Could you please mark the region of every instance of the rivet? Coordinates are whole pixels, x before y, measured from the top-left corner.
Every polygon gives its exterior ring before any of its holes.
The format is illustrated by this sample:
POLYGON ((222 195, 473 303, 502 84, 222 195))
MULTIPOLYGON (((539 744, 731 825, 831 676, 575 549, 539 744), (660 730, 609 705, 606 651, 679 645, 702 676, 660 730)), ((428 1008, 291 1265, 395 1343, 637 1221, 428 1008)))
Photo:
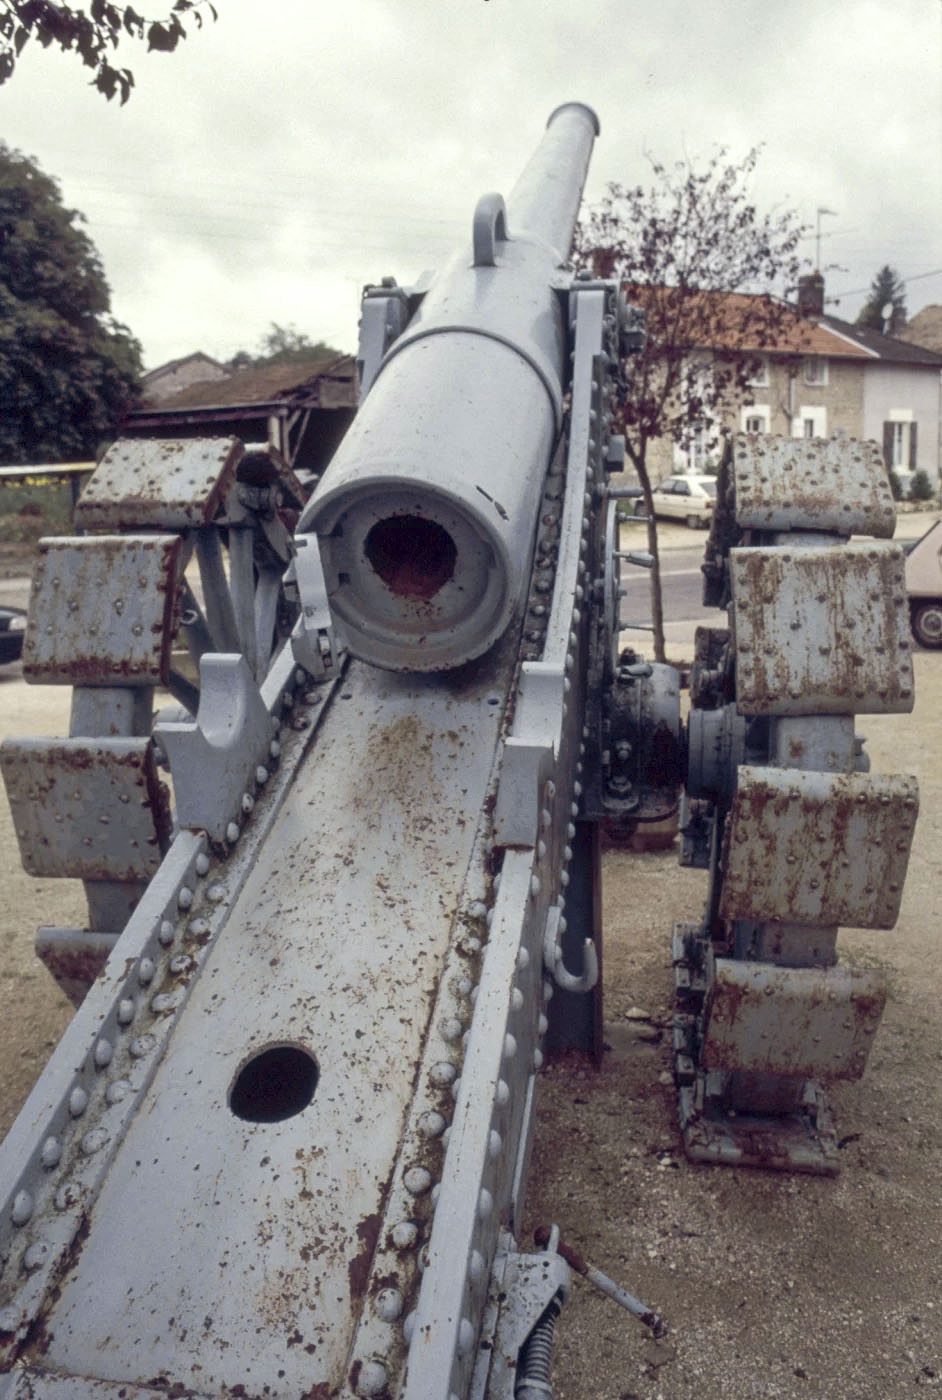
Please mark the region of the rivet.
POLYGON ((82 1190, 72 1182, 66 1180, 57 1190, 53 1199, 54 1208, 60 1213, 74 1208, 82 1199, 82 1190))
POLYGON ((85 1089, 80 1086, 76 1086, 71 1092, 68 1103, 70 1115, 73 1117, 79 1117, 85 1112, 89 1100, 89 1096, 85 1089))
POLYGON ((164 920, 161 924, 158 933, 158 939, 162 946, 166 947, 171 945, 174 940, 175 934, 175 930, 173 925, 169 920, 164 920))
POLYGON ((539 877, 533 874, 530 881, 530 891, 531 897, 536 898, 539 894, 541 887, 541 883, 539 877))
POLYGON ((109 1084, 105 1094, 106 1100, 110 1106, 122 1101, 133 1090, 130 1081, 123 1079, 118 1079, 109 1084))
POLYGON ((530 962, 530 955, 528 950, 525 946, 521 946, 518 950, 516 964, 518 971, 522 971, 528 967, 530 962))
MULTIPOLYGON (((210 932, 210 925, 207 919, 203 917, 197 917, 189 922, 188 927, 188 933, 200 939, 210 932)), ((179 959, 173 959, 174 963, 179 959)))
POLYGON ((524 997, 523 993, 519 987, 514 987, 511 996, 511 1003, 513 1010, 517 1011, 521 1009, 524 1004, 524 997))
POLYGON ((413 1221, 400 1221, 392 1228, 391 1236, 394 1247, 398 1249, 408 1249, 414 1246, 418 1237, 418 1229, 413 1221))
POLYGON ((261 786, 266 783, 270 775, 268 769, 261 765, 259 765, 255 771, 255 779, 257 784, 261 786))
POLYGON ((0 1308, 0 1333, 13 1333, 17 1331, 20 1325, 21 1319, 21 1315, 20 1310, 12 1306, 0 1308))
POLYGON ((131 1023, 134 1019, 136 1008, 135 1002, 129 998, 123 998, 118 1004, 116 1015, 116 1019, 120 1025, 125 1026, 131 1023))
POLYGON ((538 1020, 538 1029, 540 1036, 546 1033, 548 1026, 548 1020, 544 1013, 540 1013, 538 1020))
POLYGON ((466 1318, 462 1318, 459 1329, 457 1348, 459 1357, 467 1356, 473 1347, 475 1339, 475 1334, 474 1329, 470 1321, 466 1318))
POLYGON ((238 839, 240 832, 239 826, 233 821, 228 824, 226 830, 226 839, 230 844, 235 843, 238 839))
POLYGON ((500 1134, 495 1130, 490 1131, 488 1143, 488 1153, 491 1158, 495 1159, 499 1156, 502 1149, 502 1139, 500 1134))
POLYGON ((481 1220, 486 1220, 490 1215, 493 1209, 493 1198, 490 1192, 486 1189, 481 1189, 478 1202, 478 1215, 481 1220))
POLYGON ((411 1195, 420 1195, 428 1191, 432 1183, 431 1173, 426 1168, 419 1166, 411 1166, 404 1171, 403 1182, 406 1189, 411 1195))
POLYGON ((43 1166, 48 1169, 54 1168, 59 1162, 61 1158, 61 1145, 56 1137, 50 1136, 44 1140, 41 1150, 41 1161, 43 1166))
POLYGON ((156 1038, 148 1033, 134 1039, 129 1046, 129 1052, 132 1057, 140 1059, 145 1057, 152 1052, 156 1045, 156 1038))
POLYGON ((440 1061, 432 1066, 429 1075, 431 1082, 441 1087, 445 1087, 453 1082, 457 1072, 454 1065, 446 1061, 440 1061))
POLYGON ((196 873, 201 877, 206 875, 210 867, 210 862, 208 857, 205 853, 201 853, 196 856, 195 865, 196 873))
POLYGON ((44 1240, 40 1240, 29 1246, 24 1255, 23 1260, 24 1269, 31 1274, 44 1266, 52 1250, 50 1244, 44 1240))
POLYGON ((246 816, 253 811, 255 803, 253 797, 248 793, 243 793, 241 801, 241 809, 246 816))
POLYGON ((419 1117, 417 1127, 420 1134, 425 1138, 432 1139, 441 1136, 444 1131, 446 1124, 444 1117, 436 1111, 427 1111, 419 1117))
POLYGON ((85 1133, 81 1140, 81 1151, 88 1156, 93 1155, 104 1147, 109 1140, 109 1135, 106 1129, 102 1127, 97 1127, 85 1133))
POLYGON ((445 1041, 450 1043, 459 1039, 462 1033, 462 1023, 455 1017, 447 1017, 442 1020, 440 1027, 442 1036, 445 1041))
POLYGON ((11 1209, 11 1220, 15 1226, 24 1226, 32 1216, 34 1206, 33 1196, 27 1190, 22 1190, 15 1194, 11 1209))
POLYGON ((469 1275, 472 1281, 478 1281, 484 1273, 484 1259, 480 1251, 474 1250, 471 1254, 469 1261, 469 1275))
POLYGON ((193 902, 193 891, 188 887, 184 886, 180 890, 177 897, 177 902, 179 907, 184 910, 189 909, 193 902))
POLYGON ((402 1312, 403 1302, 403 1296, 397 1288, 384 1288, 377 1294, 375 1307, 378 1315, 383 1321, 390 1323, 397 1321, 402 1312))
POLYGON ((411 1342, 412 1336, 414 1331, 415 1319, 415 1311, 409 1313, 403 1323, 403 1332, 404 1340, 408 1346, 411 1342))
POLYGON ((378 1396, 386 1390, 388 1382, 388 1373, 386 1367, 380 1361, 372 1360, 360 1364, 356 1387, 356 1392, 359 1396, 368 1397, 378 1396))
POLYGON ((515 1037, 509 1033, 505 1035, 503 1045, 503 1054, 505 1059, 510 1060, 515 1056, 517 1048, 517 1043, 515 1037))
POLYGON ((152 960, 148 958, 142 958, 138 965, 137 971, 138 981, 142 986, 146 986, 152 981, 155 971, 155 966, 152 960))
POLYGON ((96 1044, 94 1052, 94 1061, 97 1068, 104 1068, 109 1064, 113 1056, 113 1048, 110 1042, 106 1039, 102 1038, 96 1044))
POLYGON ((269 746, 269 754, 272 759, 277 759, 280 757, 281 747, 278 740, 272 740, 269 746))
POLYGON ((535 1049, 533 1053, 533 1066, 534 1070, 538 1071, 542 1069, 544 1058, 542 1051, 535 1049))
POLYGON ((510 1097, 510 1091, 507 1083, 504 1079, 499 1079, 496 1088, 495 1098, 498 1105, 502 1106, 506 1105, 510 1097))
POLYGON ((207 897, 211 903, 220 903, 226 898, 226 891, 225 887, 219 884, 215 884, 208 889, 207 897))

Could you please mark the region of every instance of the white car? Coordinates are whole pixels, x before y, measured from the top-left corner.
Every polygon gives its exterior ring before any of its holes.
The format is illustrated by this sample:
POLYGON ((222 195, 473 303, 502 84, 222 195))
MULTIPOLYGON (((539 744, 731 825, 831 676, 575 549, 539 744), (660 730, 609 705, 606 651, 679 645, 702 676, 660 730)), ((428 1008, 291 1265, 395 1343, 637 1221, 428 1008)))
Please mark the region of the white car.
MULTIPOLYGON (((716 496, 716 477, 705 475, 677 475, 667 478, 652 492, 655 517, 684 520, 690 528, 709 527, 716 496)), ((636 513, 644 514, 644 504, 642 500, 636 508, 636 513)))

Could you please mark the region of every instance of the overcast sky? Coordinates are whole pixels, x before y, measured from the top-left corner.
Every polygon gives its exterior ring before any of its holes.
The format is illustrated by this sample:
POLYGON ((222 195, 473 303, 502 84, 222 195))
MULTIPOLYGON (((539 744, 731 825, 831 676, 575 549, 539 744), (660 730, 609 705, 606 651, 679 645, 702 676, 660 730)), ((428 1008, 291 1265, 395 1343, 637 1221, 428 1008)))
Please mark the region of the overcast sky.
MULTIPOLYGON (((889 261, 906 281, 909 313, 942 300, 942 0, 521 0, 215 0, 219 16, 170 55, 148 55, 130 42, 118 52, 138 83, 125 108, 98 96, 75 58, 29 46, 12 81, 0 89, 0 136, 59 180, 66 203, 84 213, 113 291, 113 311, 141 339, 148 368, 198 349, 221 358, 255 346, 272 321, 354 350, 360 287, 389 273, 407 284, 466 239, 476 198, 487 189, 508 193, 555 106, 570 99, 592 104, 602 121, 587 188, 587 200, 598 201, 608 181, 644 181, 647 153, 664 160, 705 157, 719 144, 737 158, 759 142, 765 146, 753 186, 759 207, 792 206, 812 227, 822 206, 822 256, 833 313, 853 320, 876 269, 889 261)), ((147 14, 159 16, 165 0, 148 0, 147 14)))

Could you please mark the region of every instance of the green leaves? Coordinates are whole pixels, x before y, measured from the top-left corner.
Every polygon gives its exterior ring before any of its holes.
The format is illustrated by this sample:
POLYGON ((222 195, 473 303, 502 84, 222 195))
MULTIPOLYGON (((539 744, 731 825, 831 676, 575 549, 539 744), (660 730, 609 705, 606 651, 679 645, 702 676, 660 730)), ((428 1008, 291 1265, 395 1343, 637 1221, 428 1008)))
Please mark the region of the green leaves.
POLYGON ((129 5, 117 5, 108 0, 90 0, 86 8, 61 4, 56 0, 0 0, 0 86, 14 75, 17 61, 30 38, 44 47, 54 45, 77 54, 83 65, 93 70, 92 84, 108 101, 117 96, 123 105, 129 97, 135 81, 130 69, 116 67, 110 59, 122 36, 146 43, 147 51, 172 52, 187 35, 184 19, 191 20, 198 29, 202 29, 206 13, 216 20, 218 12, 208 0, 175 0, 168 15, 163 19, 149 20, 129 5))
POLYGON ((62 205, 57 184, 28 159, 0 144, 0 462, 13 464, 93 457, 97 444, 110 433, 136 397, 141 364, 139 344, 110 314, 110 293, 96 249, 80 225, 83 217, 62 205))

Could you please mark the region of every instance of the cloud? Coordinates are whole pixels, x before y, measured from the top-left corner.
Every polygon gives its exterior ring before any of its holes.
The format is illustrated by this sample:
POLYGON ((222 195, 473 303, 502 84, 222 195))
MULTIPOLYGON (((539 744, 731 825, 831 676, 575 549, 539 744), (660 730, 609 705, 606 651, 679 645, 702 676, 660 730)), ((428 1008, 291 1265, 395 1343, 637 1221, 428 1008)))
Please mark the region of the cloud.
MULTIPOLYGON (((847 268, 828 277, 833 288, 866 286, 881 263, 891 261, 906 276, 942 268, 940 168, 940 8, 919 0, 850 0, 838 7, 797 0, 787 6, 659 0, 349 0, 345 7, 312 5, 309 0, 218 0, 219 17, 169 56, 120 51, 138 79, 135 93, 123 110, 102 102, 73 58, 29 49, 13 82, 0 91, 6 137, 60 179, 67 202, 84 211, 113 289, 115 313, 141 337, 150 364, 199 348, 221 355, 255 344, 272 319, 353 348, 358 287, 389 272, 407 282, 466 238, 476 197, 487 188, 508 192, 556 104, 575 98, 595 105, 603 124, 586 192, 597 201, 609 180, 644 180, 646 150, 669 161, 727 145, 735 157, 764 142, 754 193, 762 206, 792 204, 812 224, 819 204, 839 211, 827 221, 823 260, 847 268)), ((912 283, 910 310, 942 297, 941 277, 912 283)))

